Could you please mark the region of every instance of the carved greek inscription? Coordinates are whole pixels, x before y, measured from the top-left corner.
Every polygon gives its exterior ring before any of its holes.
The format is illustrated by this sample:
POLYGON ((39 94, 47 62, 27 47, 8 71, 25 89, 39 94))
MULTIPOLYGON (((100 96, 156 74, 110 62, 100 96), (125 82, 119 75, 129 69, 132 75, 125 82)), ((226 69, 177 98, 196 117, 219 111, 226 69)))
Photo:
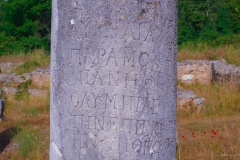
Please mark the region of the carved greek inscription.
POLYGON ((132 145, 133 150, 136 152, 138 152, 142 147, 142 142, 138 139, 134 141, 132 145))
POLYGON ((109 63, 111 64, 115 64, 113 65, 118 66, 115 53, 114 49, 113 47, 108 58, 106 65, 109 65, 109 63))
POLYGON ((135 56, 136 52, 134 51, 131 52, 133 53, 129 53, 132 55, 128 56, 129 52, 128 54, 124 49, 124 64, 122 65, 126 66, 126 63, 130 63, 131 67, 132 67, 136 66, 134 65, 135 61, 135 56))
MULTIPOLYGON (((154 60, 154 63, 160 66, 160 62, 153 58, 154 54, 153 53, 149 54, 148 52, 144 51, 142 51, 138 48, 134 50, 131 45, 123 47, 121 50, 117 50, 113 48, 107 50, 107 51, 103 48, 98 48, 91 45, 89 45, 82 48, 73 48, 69 50, 64 48, 62 50, 62 59, 66 59, 62 63, 62 65, 78 67, 82 67, 83 63, 84 65, 84 69, 87 71, 91 71, 98 67, 103 67, 108 66, 119 67, 123 66, 124 67, 132 67, 141 68, 149 66, 149 63, 150 59, 154 60), (120 57, 119 54, 123 54, 123 57, 120 57), (71 56, 67 56, 69 51, 71 56)), ((166 54, 167 57, 171 54, 166 54)), ((154 50, 150 51, 153 52, 154 50)), ((173 50, 175 49, 170 49, 173 50)))
POLYGON ((76 107, 79 105, 79 97, 78 93, 74 92, 75 93, 72 93, 71 97, 71 101, 73 106, 76 107))
POLYGON ((82 50, 80 49, 71 49, 71 60, 70 65, 81 65, 82 64, 81 61, 81 56, 80 56, 82 53, 81 54, 82 50))
POLYGON ((143 52, 142 54, 141 52, 139 59, 139 63, 142 67, 146 67, 148 65, 149 61, 149 54, 145 52, 143 52))
POLYGON ((140 26, 139 24, 131 23, 129 24, 124 24, 123 27, 126 27, 125 31, 123 32, 124 34, 122 38, 122 39, 126 39, 128 41, 135 40, 139 40, 140 38, 140 26))
POLYGON ((132 79, 132 75, 130 73, 126 73, 125 88, 132 88, 136 89, 137 85, 136 86, 137 82, 137 78, 138 74, 135 74, 132 79))
MULTIPOLYGON (((99 85, 103 85, 103 82, 101 77, 98 71, 97 70, 92 83, 89 83, 89 85, 95 85, 95 83, 98 83, 99 85)), ((88 82, 89 82, 89 81, 88 80, 88 82)))
POLYGON ((70 100, 73 108, 75 108, 77 113, 77 109, 106 109, 119 110, 144 113, 155 114, 159 114, 160 110, 163 105, 163 101, 159 99, 153 98, 151 99, 148 97, 130 96, 117 94, 105 93, 83 93, 73 92, 71 95, 70 100))
POLYGON ((107 84, 114 86, 119 86, 119 72, 116 73, 115 76, 112 74, 115 74, 109 71, 109 83, 107 84), (112 85, 113 84, 115 85, 112 85))
POLYGON ((92 134, 89 135, 86 133, 82 134, 78 134, 74 136, 74 148, 87 148, 85 149, 92 148, 96 148, 96 142, 97 136, 92 134))

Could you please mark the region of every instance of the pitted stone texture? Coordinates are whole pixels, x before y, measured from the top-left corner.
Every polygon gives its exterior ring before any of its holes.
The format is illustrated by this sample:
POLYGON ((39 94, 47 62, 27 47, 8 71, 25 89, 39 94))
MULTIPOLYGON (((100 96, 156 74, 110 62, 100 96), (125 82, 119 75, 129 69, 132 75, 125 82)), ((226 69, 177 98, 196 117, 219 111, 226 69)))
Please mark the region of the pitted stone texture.
POLYGON ((215 82, 219 82, 223 83, 228 82, 238 82, 240 85, 240 67, 234 66, 236 65, 228 64, 227 65, 226 60, 223 59, 221 60, 215 61, 211 61, 213 68, 213 79, 215 82))
POLYGON ((205 100, 204 98, 200 98, 195 95, 193 91, 188 90, 184 90, 178 89, 177 94, 177 110, 188 110, 192 107, 195 107, 197 112, 199 112, 203 109, 205 100))
POLYGON ((211 83, 212 77, 212 66, 210 62, 206 60, 197 60, 199 61, 191 60, 184 60, 186 61, 178 62, 178 65, 177 70, 178 68, 177 76, 179 80, 185 83, 194 83, 207 84, 211 83))
POLYGON ((53 13, 51 46, 51 143, 50 159, 76 160, 160 160, 171 160, 176 158, 176 65, 177 43, 177 0, 107 0, 103 1, 97 0, 53 0, 53 13))

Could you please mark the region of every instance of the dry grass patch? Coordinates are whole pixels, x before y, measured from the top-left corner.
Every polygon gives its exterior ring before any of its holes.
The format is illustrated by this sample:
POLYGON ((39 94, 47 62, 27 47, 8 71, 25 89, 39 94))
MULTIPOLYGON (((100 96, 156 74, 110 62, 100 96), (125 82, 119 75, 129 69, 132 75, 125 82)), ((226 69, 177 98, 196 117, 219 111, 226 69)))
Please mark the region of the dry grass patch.
POLYGON ((191 84, 193 85, 180 84, 183 88, 191 90, 195 92, 197 96, 206 98, 205 109, 203 109, 201 113, 195 113, 194 110, 189 112, 183 111, 179 111, 177 119, 178 125, 177 127, 179 140, 177 156, 179 160, 194 160, 198 159, 211 160, 238 160, 240 157, 240 116, 239 118, 240 110, 240 91, 238 86, 234 83, 227 84, 215 84, 209 85, 191 84))
POLYGON ((7 99, 5 113, 6 118, 4 123, 0 123, 0 133, 2 133, 10 128, 15 128, 16 132, 13 132, 17 134, 14 134, 11 130, 6 133, 10 141, 5 147, 2 153, 0 153, 0 159, 3 160, 11 159, 20 160, 37 160, 48 159, 49 137, 49 127, 50 123, 49 116, 49 96, 46 98, 39 98, 24 100, 17 100, 13 97, 7 99))
POLYGON ((0 63, 10 62, 15 63, 22 62, 26 62, 35 61, 39 63, 43 66, 48 67, 50 63, 50 58, 49 54, 45 51, 41 49, 37 49, 39 50, 33 50, 32 52, 28 53, 20 53, 16 54, 6 55, 0 57, 0 63))
POLYGON ((181 117, 178 121, 178 133, 179 139, 177 156, 179 160, 194 160, 198 159, 211 160, 224 160, 228 159, 234 160, 238 160, 240 155, 240 127, 239 123, 240 123, 239 117, 223 118, 219 117, 215 117, 211 119, 203 118, 199 119, 189 118, 183 122, 181 122, 181 117))
POLYGON ((178 57, 178 61, 181 61, 189 59, 194 60, 211 60, 226 59, 227 62, 231 64, 236 64, 234 65, 240 66, 240 48, 235 47, 231 45, 222 46, 214 48, 210 47, 205 43, 201 43, 195 44, 189 43, 187 44, 179 47, 178 57))
MULTIPOLYGON (((238 115, 240 112, 240 89, 237 83, 233 83, 219 84, 218 83, 206 85, 196 84, 190 84, 192 85, 187 84, 179 83, 181 87, 187 90, 192 90, 197 96, 205 98, 205 108, 202 112, 201 114, 203 117, 206 116, 227 116, 238 115)), ((180 111, 179 115, 185 114, 183 115, 187 116, 191 116, 193 114, 190 112, 185 113, 180 111)))

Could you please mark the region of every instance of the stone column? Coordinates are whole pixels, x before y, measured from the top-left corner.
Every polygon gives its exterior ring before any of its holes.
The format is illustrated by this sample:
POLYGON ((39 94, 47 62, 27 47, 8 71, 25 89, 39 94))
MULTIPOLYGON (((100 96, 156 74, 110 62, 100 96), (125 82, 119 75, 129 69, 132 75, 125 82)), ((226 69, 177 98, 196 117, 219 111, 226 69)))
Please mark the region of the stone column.
POLYGON ((52 20, 51 57, 51 133, 50 160, 171 160, 176 158, 176 66, 177 42, 177 0, 53 0, 52 20))

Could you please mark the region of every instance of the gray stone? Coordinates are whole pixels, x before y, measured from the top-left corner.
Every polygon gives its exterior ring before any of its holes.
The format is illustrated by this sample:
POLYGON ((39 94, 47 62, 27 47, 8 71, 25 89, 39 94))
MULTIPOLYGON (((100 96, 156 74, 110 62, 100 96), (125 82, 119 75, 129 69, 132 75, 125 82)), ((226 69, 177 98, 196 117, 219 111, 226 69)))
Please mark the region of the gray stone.
POLYGON ((12 87, 3 87, 2 89, 6 94, 8 96, 13 96, 18 92, 17 89, 16 89, 12 87))
POLYGON ((13 76, 10 74, 0 74, 0 83, 9 82, 11 82, 11 80, 13 76))
POLYGON ((205 99, 200 97, 197 97, 194 93, 193 91, 187 90, 183 90, 179 88, 178 87, 177 96, 177 110, 188 110, 192 107, 195 107, 197 112, 200 112, 201 110, 204 106, 205 99))
POLYGON ((44 72, 45 70, 41 68, 37 68, 36 71, 37 72, 44 72))
POLYGON ((23 75, 26 80, 31 80, 32 76, 30 73, 24 73, 23 75))
POLYGON ((171 160, 176 159, 176 65, 177 43, 177 1, 164 0, 160 1, 144 0, 108 0, 104 1, 88 0, 72 0, 68 1, 58 0, 53 0, 52 16, 51 59, 51 120, 50 160, 171 160))
POLYGON ((184 90, 178 90, 177 93, 177 97, 183 99, 192 99, 196 98, 196 96, 193 91, 186 90, 182 91, 184 90))
POLYGON ((24 76, 19 75, 18 76, 14 76, 12 79, 12 82, 16 84, 20 84, 26 82, 26 80, 22 77, 24 76))
POLYGON ((4 113, 3 115, 4 111, 4 107, 5 101, 4 99, 0 99, 0 121, 3 121, 4 119, 4 113))
POLYGON ((204 104, 205 100, 204 98, 196 98, 195 97, 194 102, 196 105, 200 105, 204 104))
POLYGON ((31 75, 35 75, 39 73, 37 71, 33 71, 31 74, 31 75))
POLYGON ((228 82, 238 82, 240 85, 240 67, 235 66, 235 65, 228 64, 227 65, 226 60, 222 59, 222 60, 215 61, 211 61, 213 70, 213 79, 215 82, 219 82, 223 83, 228 82))

